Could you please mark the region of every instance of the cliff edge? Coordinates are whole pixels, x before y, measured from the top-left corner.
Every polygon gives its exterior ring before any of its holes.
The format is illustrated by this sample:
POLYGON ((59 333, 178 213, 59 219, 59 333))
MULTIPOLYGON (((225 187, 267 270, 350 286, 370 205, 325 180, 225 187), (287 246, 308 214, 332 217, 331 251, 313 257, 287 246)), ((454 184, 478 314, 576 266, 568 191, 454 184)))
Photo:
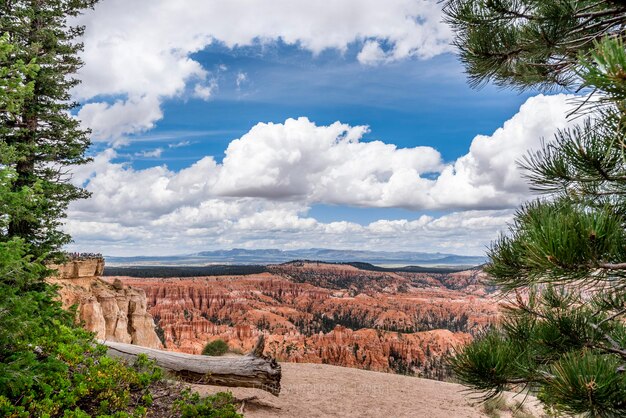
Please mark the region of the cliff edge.
POLYGON ((104 269, 104 261, 101 257, 92 259, 74 260, 62 265, 50 265, 51 269, 56 270, 58 274, 46 280, 51 284, 58 286, 58 293, 64 309, 77 305, 77 320, 81 321, 86 329, 95 333, 97 339, 133 344, 157 349, 164 348, 156 333, 153 317, 147 312, 146 294, 144 290, 124 285, 118 281, 110 284, 100 278, 104 269))
POLYGON ((309 364, 281 363, 282 375, 281 383, 282 393, 277 397, 258 389, 195 385, 194 389, 202 395, 208 395, 229 389, 237 399, 248 399, 242 409, 246 418, 336 417, 347 418, 389 417, 400 418, 487 418, 497 416, 502 418, 525 417, 547 417, 541 404, 532 396, 524 394, 516 395, 509 392, 504 394, 502 408, 495 411, 486 411, 476 393, 468 393, 467 387, 457 384, 401 375, 319 364, 309 364), (523 408, 517 405, 524 401, 523 408))

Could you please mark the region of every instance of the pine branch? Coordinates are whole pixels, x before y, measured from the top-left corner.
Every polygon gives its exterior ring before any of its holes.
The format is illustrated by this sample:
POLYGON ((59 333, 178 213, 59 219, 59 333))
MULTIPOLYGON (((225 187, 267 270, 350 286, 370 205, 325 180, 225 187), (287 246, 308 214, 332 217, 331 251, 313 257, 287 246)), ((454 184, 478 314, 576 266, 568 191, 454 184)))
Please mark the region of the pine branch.
POLYGON ((622 315, 626 314, 626 308, 623 309, 599 322, 597 325, 600 326, 607 322, 611 321, 622 315))
POLYGON ((618 346, 617 348, 613 347, 608 347, 601 345, 590 344, 588 347, 593 348, 620 355, 622 358, 626 359, 626 350, 622 349, 618 346))
POLYGON ((542 313, 531 308, 524 302, 519 292, 519 291, 516 290, 516 302, 515 306, 525 312, 542 319, 547 320, 548 320, 548 317, 542 313))
MULTIPOLYGON (((570 118, 577 113, 585 106, 589 103, 590 100, 594 97, 598 90, 597 88, 594 88, 592 92, 588 94, 586 98, 582 101, 582 103, 575 108, 575 109, 568 113, 567 113, 566 117, 569 119, 570 118)), ((585 87, 581 85, 580 89, 584 88, 585 87)))
POLYGON ((584 13, 575 15, 576 18, 588 18, 581 23, 577 26, 585 26, 593 20, 597 18, 606 16, 615 15, 622 15, 625 11, 622 7, 622 9, 613 9, 602 11, 584 13))
POLYGON ((492 247, 487 271, 505 292, 523 288, 531 293, 527 298, 516 292, 517 300, 507 306, 501 326, 475 341, 462 351, 453 366, 460 379, 476 389, 492 394, 504 390, 506 385, 526 384, 546 395, 542 400, 561 413, 601 416, 623 416, 625 396, 618 373, 624 373, 623 318, 626 312, 622 296, 626 286, 626 232, 626 144, 624 140, 626 106, 626 1, 598 0, 551 2, 531 0, 504 0, 498 1, 448 0, 444 10, 456 33, 455 41, 470 77, 470 84, 481 86, 490 80, 499 86, 523 90, 534 87, 548 89, 563 86, 577 91, 594 90, 567 117, 586 115, 585 123, 558 132, 555 140, 529 156, 520 165, 527 169, 532 189, 553 194, 549 198, 525 204, 518 212, 508 234, 499 239, 492 247), (614 296, 607 302, 594 304, 595 295, 608 289, 614 296), (542 290, 534 300, 535 285, 542 290), (569 291, 559 293, 552 285, 569 291))
POLYGON ((599 262, 598 267, 609 270, 626 270, 626 263, 600 263, 599 262))
POLYGON ((581 13, 586 12, 586 11, 596 9, 598 6, 609 3, 611 2, 607 0, 602 0, 595 3, 591 4, 578 10, 577 13, 581 13))
POLYGON ((626 350, 620 346, 618 342, 614 339, 607 333, 600 329, 599 325, 589 321, 589 325, 596 331, 602 334, 602 337, 612 346, 610 347, 599 346, 595 347, 614 353, 619 354, 621 357, 626 358, 626 350))

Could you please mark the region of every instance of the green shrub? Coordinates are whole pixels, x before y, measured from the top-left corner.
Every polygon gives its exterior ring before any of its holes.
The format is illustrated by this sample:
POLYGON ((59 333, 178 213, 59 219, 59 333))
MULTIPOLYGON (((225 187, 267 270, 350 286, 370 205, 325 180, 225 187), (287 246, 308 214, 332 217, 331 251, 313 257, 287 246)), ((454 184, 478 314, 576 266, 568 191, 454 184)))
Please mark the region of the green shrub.
POLYGON ((188 390, 183 393, 182 398, 174 403, 174 411, 178 413, 181 418, 242 418, 242 415, 238 414, 233 403, 234 399, 231 393, 222 392, 202 398, 196 393, 192 393, 188 390))
MULTIPOLYGON (((71 314, 61 309, 55 290, 41 279, 48 273, 42 265, 32 261, 28 255, 28 246, 22 240, 16 239, 0 244, 0 417, 63 417, 67 418, 102 417, 145 417, 154 400, 151 392, 157 385, 164 386, 162 370, 141 354, 133 366, 106 356, 106 347, 95 343, 92 334, 75 325, 71 314)), ((168 409, 176 407, 187 417, 236 417, 231 396, 218 395, 205 399, 171 387, 173 405, 159 405, 168 409)))
POLYGON ((228 352, 229 348, 227 343, 221 339, 217 339, 206 344, 203 349, 202 352, 203 355, 212 356, 221 356, 228 352))

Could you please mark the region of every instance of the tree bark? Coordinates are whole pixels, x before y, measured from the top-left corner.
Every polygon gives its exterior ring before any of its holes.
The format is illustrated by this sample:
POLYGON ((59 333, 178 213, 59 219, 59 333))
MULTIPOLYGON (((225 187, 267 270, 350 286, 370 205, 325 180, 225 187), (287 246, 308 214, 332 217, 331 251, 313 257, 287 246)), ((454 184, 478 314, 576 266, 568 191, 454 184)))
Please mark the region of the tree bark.
POLYGON ((108 352, 110 356, 131 360, 135 360, 139 354, 144 354, 150 359, 154 360, 158 366, 170 372, 186 382, 232 387, 246 387, 262 389, 276 396, 280 393, 281 367, 275 360, 262 356, 265 338, 261 337, 252 352, 244 356, 238 357, 216 357, 172 352, 148 348, 135 345, 106 341, 99 342, 108 347, 108 352))

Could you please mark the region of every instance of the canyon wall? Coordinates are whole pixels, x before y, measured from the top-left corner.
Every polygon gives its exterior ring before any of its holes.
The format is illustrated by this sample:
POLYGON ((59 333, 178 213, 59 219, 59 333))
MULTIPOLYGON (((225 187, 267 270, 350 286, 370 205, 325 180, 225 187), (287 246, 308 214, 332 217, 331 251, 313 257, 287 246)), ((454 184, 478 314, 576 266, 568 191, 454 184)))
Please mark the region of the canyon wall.
POLYGON ((261 333, 266 336, 266 353, 282 361, 323 363, 438 378, 447 377, 443 359, 459 345, 468 343, 474 335, 498 319, 497 303, 480 282, 480 272, 473 271, 443 275, 381 273, 361 270, 355 267, 320 263, 291 263, 272 267, 268 273, 234 276, 159 279, 109 278, 145 290, 149 309, 157 323, 157 331, 162 335, 168 350, 198 354, 207 342, 219 338, 225 340, 233 351, 248 352, 261 333))
POLYGON ((109 283, 100 278, 104 268, 104 260, 100 259, 83 260, 71 261, 62 265, 53 265, 48 267, 57 271, 57 275, 51 277, 46 281, 57 286, 60 300, 65 309, 76 306, 77 321, 81 321, 86 329, 95 333, 97 339, 134 344, 152 348, 162 348, 163 346, 156 333, 154 321, 147 309, 146 295, 143 290, 123 285, 120 281, 109 283))

